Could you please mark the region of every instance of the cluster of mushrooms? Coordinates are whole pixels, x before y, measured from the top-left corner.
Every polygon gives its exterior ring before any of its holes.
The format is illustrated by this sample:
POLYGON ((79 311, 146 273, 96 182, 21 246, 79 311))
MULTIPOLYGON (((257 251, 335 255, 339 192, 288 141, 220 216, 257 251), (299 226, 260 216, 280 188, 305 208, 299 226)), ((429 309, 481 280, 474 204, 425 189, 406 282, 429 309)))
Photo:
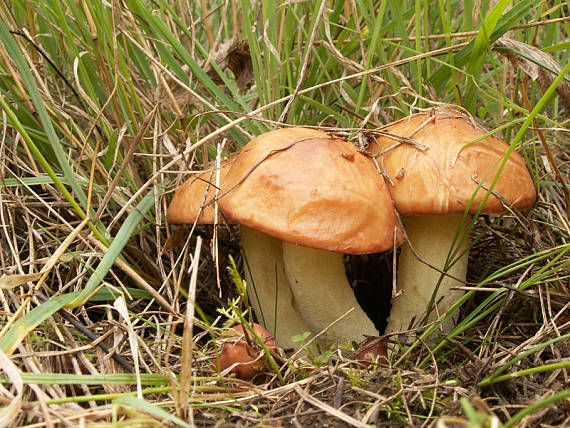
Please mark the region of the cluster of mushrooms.
MULTIPOLYGON (((364 153, 348 142, 317 130, 299 127, 279 129, 261 135, 251 141, 234 157, 187 180, 174 195, 167 212, 168 223, 215 223, 217 207, 227 222, 239 224, 249 299, 258 321, 270 332, 281 347, 297 349, 302 345, 291 338, 306 332, 319 336, 317 341, 326 346, 360 340, 381 334, 358 304, 345 273, 343 254, 379 253, 403 245, 398 259, 397 282, 398 295, 393 295, 386 333, 403 331, 444 314, 463 294, 456 288, 465 284, 469 244, 470 214, 499 213, 511 207, 528 208, 535 204, 536 189, 522 157, 474 122, 469 115, 450 109, 433 109, 427 112, 412 115, 382 128, 364 153), (406 240, 400 225, 396 211, 403 218, 406 240)), ((442 324, 444 333, 452 328, 453 322, 450 317, 442 324)))

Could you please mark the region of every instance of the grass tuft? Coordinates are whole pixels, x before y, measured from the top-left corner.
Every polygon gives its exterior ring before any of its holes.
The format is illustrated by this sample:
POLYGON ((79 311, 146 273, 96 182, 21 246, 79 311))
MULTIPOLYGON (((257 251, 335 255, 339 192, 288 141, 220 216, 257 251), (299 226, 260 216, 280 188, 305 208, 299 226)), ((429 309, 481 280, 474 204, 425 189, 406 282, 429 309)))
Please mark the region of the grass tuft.
POLYGON ((120 425, 321 425, 324 418, 334 426, 424 426, 449 423, 461 426, 569 426, 570 272, 570 154, 568 108, 570 10, 563 0, 507 2, 441 0, 316 2, 137 0, 104 2, 39 0, 32 2, 0 1, 0 370, 0 426, 120 425), (268 370, 250 382, 219 374, 212 363, 229 324, 238 321, 250 327, 252 316, 241 279, 245 267, 235 227, 199 226, 193 229, 166 225, 165 210, 174 190, 193 172, 212 165, 219 151, 225 159, 262 132, 284 125, 313 126, 340 134, 357 144, 366 143, 366 132, 420 110, 449 103, 462 106, 524 157, 536 183, 540 198, 532 210, 473 220, 467 292, 438 322, 389 339, 401 347, 388 365, 358 361, 353 343, 329 349, 310 348, 303 358, 289 353, 285 362, 270 357, 268 370), (446 337, 437 336, 444 317, 458 317, 456 328, 446 337), (216 252, 206 251, 215 238, 216 252), (112 305, 121 297, 126 307, 112 305))

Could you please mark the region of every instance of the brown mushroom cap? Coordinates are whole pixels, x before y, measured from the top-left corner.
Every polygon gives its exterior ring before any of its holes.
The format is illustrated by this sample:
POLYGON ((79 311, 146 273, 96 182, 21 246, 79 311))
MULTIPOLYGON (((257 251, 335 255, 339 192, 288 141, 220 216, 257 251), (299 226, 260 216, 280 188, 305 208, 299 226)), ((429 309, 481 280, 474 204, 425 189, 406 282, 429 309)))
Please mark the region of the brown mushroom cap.
POLYGON ((366 253, 383 251, 393 246, 396 220, 391 198, 382 178, 368 158, 346 141, 333 138, 322 132, 305 128, 285 128, 266 133, 254 139, 244 147, 236 158, 222 185, 219 206, 231 219, 287 242, 313 248, 346 253, 366 253))
MULTIPOLYGON (((173 197, 168 208, 166 216, 167 221, 172 224, 179 224, 194 223, 199 214, 199 224, 213 224, 215 215, 214 206, 211 202, 215 196, 216 188, 215 187, 217 170, 213 167, 199 174, 194 175, 185 181, 176 192, 173 197), (203 206, 202 210, 199 209, 203 206)), ((229 170, 230 162, 227 160, 221 163, 219 172, 220 173, 220 184, 229 170)))
POLYGON ((376 363, 384 365, 388 365, 388 359, 386 343, 375 338, 373 342, 367 345, 366 344, 356 353, 355 358, 362 365, 366 367, 370 366, 372 363, 376 363))
MULTIPOLYGON (((410 144, 402 143, 383 154, 383 166, 394 184, 391 190, 396 208, 403 215, 463 213, 477 187, 477 181, 483 181, 484 188, 479 189, 470 208, 471 213, 476 212, 498 172, 509 146, 497 138, 490 136, 476 143, 468 144, 486 133, 485 129, 475 125, 469 116, 453 110, 440 109, 425 113, 416 114, 384 127, 382 131, 411 138, 417 142, 430 148, 424 152, 410 144)), ((536 189, 524 160, 518 153, 512 151, 493 189, 509 203, 519 208, 528 208, 536 202, 536 189)), ((398 143, 396 140, 380 135, 370 149, 373 153, 388 149, 398 143)), ((490 195, 483 208, 483 213, 498 213, 505 210, 497 196, 490 195)))
MULTIPOLYGON (((235 373, 238 378, 245 380, 249 380, 264 370, 268 364, 268 359, 259 343, 257 343, 255 337, 247 330, 247 334, 253 346, 249 345, 244 337, 245 333, 241 324, 231 330, 233 330, 236 336, 226 341, 220 354, 215 361, 217 368, 222 371, 231 366, 235 366, 230 371, 230 373, 235 373)), ((254 323, 252 326, 256 333, 270 350, 276 350, 278 346, 269 332, 261 325, 254 323)))

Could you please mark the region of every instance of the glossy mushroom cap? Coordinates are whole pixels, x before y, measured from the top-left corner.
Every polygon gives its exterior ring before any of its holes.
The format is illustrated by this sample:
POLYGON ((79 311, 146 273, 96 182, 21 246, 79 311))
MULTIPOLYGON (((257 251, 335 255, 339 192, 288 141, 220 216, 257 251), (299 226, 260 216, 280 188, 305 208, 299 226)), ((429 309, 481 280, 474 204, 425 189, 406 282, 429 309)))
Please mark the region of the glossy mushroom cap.
MULTIPOLYGON (((259 343, 257 343, 255 337, 248 331, 245 333, 241 324, 232 329, 236 336, 227 339, 220 354, 215 361, 218 370, 222 371, 232 366, 230 373, 235 373, 239 379, 250 380, 256 375, 263 372, 268 367, 268 359, 259 343), (249 345, 243 335, 247 334, 253 346, 249 345)), ((256 333, 263 341, 270 351, 277 352, 278 346, 269 332, 261 325, 254 323, 253 328, 256 333)))
MULTIPOLYGON (((194 223, 199 215, 198 223, 203 224, 213 224, 215 215, 214 209, 214 205, 211 203, 215 196, 216 190, 216 174, 219 172, 213 167, 199 174, 193 176, 184 182, 176 192, 173 197, 168 208, 166 216, 167 222, 173 224, 179 224, 194 223)), ((219 174, 221 183, 229 170, 230 162, 224 160, 220 166, 219 174)))
POLYGON ((269 132, 254 139, 243 148, 232 165, 222 185, 219 206, 230 219, 287 242, 317 249, 346 253, 366 253, 379 252, 393 247, 396 219, 391 198, 382 178, 368 158, 346 141, 333 138, 322 132, 305 128, 286 128, 269 132))
MULTIPOLYGON (((470 208, 471 213, 476 212, 488 189, 499 172, 509 146, 497 138, 490 136, 472 144, 472 141, 486 134, 486 130, 475 124, 469 116, 458 111, 443 109, 435 109, 429 112, 416 114, 386 126, 381 130, 409 138, 429 148, 425 153, 412 144, 402 143, 385 136, 379 136, 369 149, 374 153, 386 150, 382 157, 383 166, 394 184, 391 190, 396 208, 401 215, 440 214, 462 214, 481 181, 484 187, 479 189, 470 208)), ((506 162, 493 189, 509 203, 518 208, 530 208, 536 202, 536 189, 524 160, 519 154, 513 151, 506 162)), ((490 195, 483 208, 483 213, 497 213, 505 211, 501 201, 494 195, 490 195)))

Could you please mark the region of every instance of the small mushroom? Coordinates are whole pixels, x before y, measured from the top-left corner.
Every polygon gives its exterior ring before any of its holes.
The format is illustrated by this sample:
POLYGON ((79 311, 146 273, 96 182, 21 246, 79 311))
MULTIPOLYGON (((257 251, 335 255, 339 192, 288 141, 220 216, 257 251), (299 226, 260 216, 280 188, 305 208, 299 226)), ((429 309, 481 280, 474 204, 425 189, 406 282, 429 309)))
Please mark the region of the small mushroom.
MULTIPOLYGON (((441 274, 417 259, 407 244, 403 245, 399 261, 397 280, 398 288, 405 291, 404 295, 394 298, 386 332, 401 331, 410 327, 414 318, 418 324, 429 314, 428 321, 435 318, 432 304, 437 305, 437 314, 444 314, 464 293, 451 287, 462 286, 466 276, 468 259, 470 216, 462 217, 470 201, 469 213, 474 214, 487 196, 487 190, 494 182, 493 191, 482 207, 482 213, 499 213, 505 210, 503 203, 520 209, 531 207, 536 201, 536 190, 524 159, 516 152, 509 153, 509 146, 492 135, 473 143, 487 132, 464 113, 448 109, 435 109, 427 113, 416 114, 388 125, 381 130, 409 138, 427 147, 427 151, 420 150, 414 145, 383 136, 376 139, 377 146, 369 148, 373 153, 383 151, 382 159, 384 167, 393 184, 390 189, 397 211, 405 217, 405 230, 409 240, 421 259, 457 279, 446 276, 440 281, 441 274), (448 264, 448 255, 453 246, 454 264, 448 264)), ((443 323, 443 332, 448 333, 455 323, 449 318, 443 323)))
MULTIPOLYGON (((278 324, 273 331, 279 343, 299 346, 291 342, 290 335, 302 333, 300 326, 290 326, 288 317, 291 312, 300 314, 310 332, 315 334, 327 329, 321 338, 325 345, 345 343, 350 340, 360 341, 366 336, 378 335, 377 329, 358 304, 346 277, 342 253, 356 254, 379 252, 392 248, 400 239, 392 202, 383 180, 370 161, 351 144, 319 131, 303 128, 277 129, 259 136, 246 145, 236 157, 221 187, 219 206, 226 216, 241 225, 242 243, 255 291, 249 292, 251 302, 255 304, 254 293, 262 297, 254 306, 258 319, 271 319, 278 324), (285 302, 277 293, 287 284, 293 295, 285 302), (338 322, 334 322, 349 310, 353 310, 338 322), (282 265, 275 262, 282 257, 282 265)), ((271 331, 272 323, 264 325, 271 331)))
MULTIPOLYGON (((219 370, 222 371, 232 367, 229 373, 235 373, 238 378, 244 380, 249 380, 266 369, 268 364, 267 356, 265 355, 264 350, 249 331, 244 332, 242 325, 238 325, 232 329, 233 336, 225 338, 220 354, 216 359, 216 365, 219 370), (248 340, 244 335, 248 334, 248 340)), ((270 351, 277 348, 277 345, 271 334, 261 325, 254 323, 252 326, 254 331, 263 341, 270 351)))
POLYGON ((367 340, 359 345, 358 351, 355 355, 355 360, 359 362, 362 366, 367 367, 373 364, 380 364, 384 365, 388 364, 388 357, 387 348, 385 342, 377 338, 372 338, 371 340, 367 340))

